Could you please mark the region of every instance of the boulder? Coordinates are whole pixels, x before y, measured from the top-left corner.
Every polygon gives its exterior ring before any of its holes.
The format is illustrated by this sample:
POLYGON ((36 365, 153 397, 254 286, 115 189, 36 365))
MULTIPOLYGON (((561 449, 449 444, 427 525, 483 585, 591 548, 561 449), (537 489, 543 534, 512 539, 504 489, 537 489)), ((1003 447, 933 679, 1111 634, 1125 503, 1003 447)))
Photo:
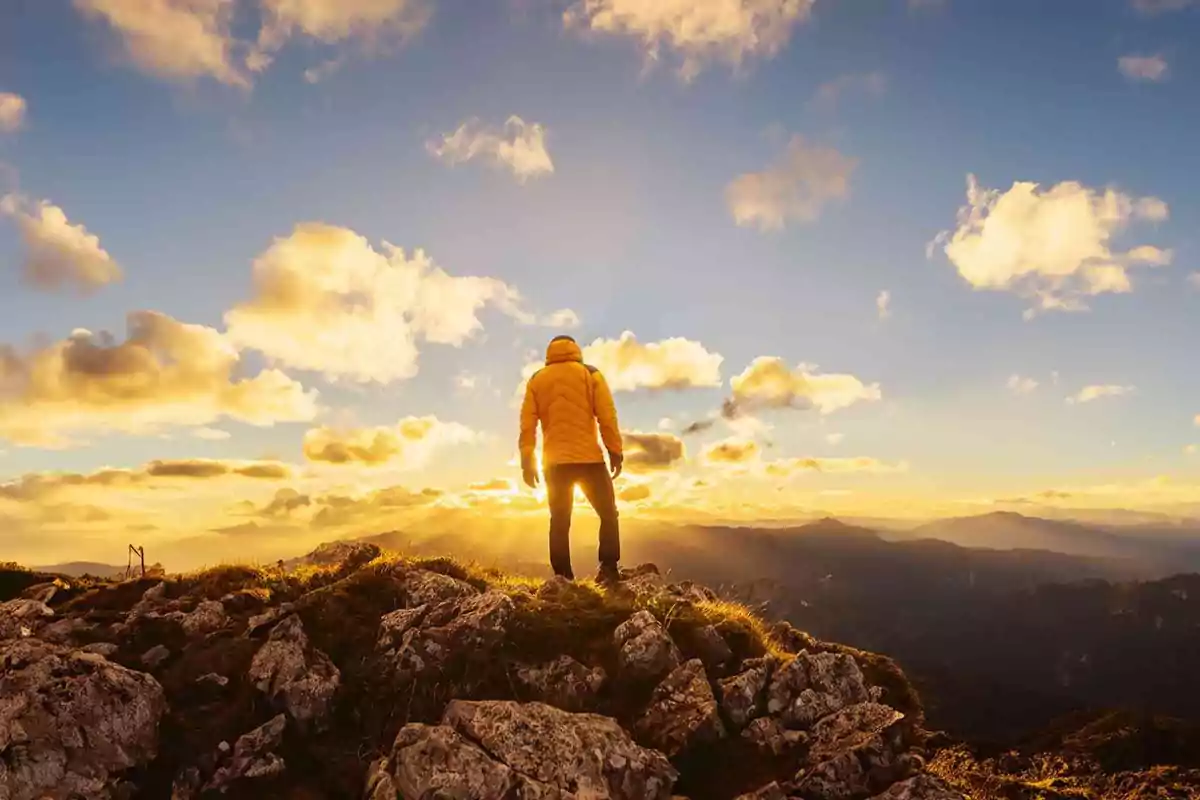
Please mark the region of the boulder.
POLYGON ((72 644, 77 641, 80 635, 94 630, 95 626, 77 617, 68 617, 46 624, 37 631, 37 636, 44 640, 62 644, 72 644))
POLYGON ((679 665, 680 655, 677 647, 664 628, 650 612, 644 610, 636 613, 615 629, 614 639, 618 652, 618 664, 621 677, 633 681, 658 681, 679 665))
POLYGON ((939 780, 927 774, 921 774, 907 780, 894 784, 887 790, 876 796, 871 800, 965 800, 964 795, 947 787, 939 780))
POLYGON ((119 644, 108 642, 95 642, 81 647, 82 652, 97 654, 106 658, 110 657, 116 653, 119 649, 119 644))
POLYGON ((810 766, 796 776, 796 788, 802 796, 838 800, 868 796, 900 777, 898 764, 900 731, 898 725, 904 718, 903 714, 887 706, 871 702, 845 707, 818 722, 812 730, 808 758, 810 766))
POLYGON ((65 589, 70 588, 68 584, 57 578, 52 581, 34 584, 29 586, 20 593, 19 597, 23 599, 28 599, 47 604, 50 602, 60 589, 65 589))
POLYGON ((408 608, 426 604, 435 604, 445 601, 466 598, 480 593, 477 589, 466 582, 435 572, 417 569, 408 572, 405 578, 405 589, 408 608))
POLYGON ((714 625, 707 625, 696 630, 692 638, 698 656, 703 662, 707 669, 719 669, 729 662, 733 657, 732 651, 725 639, 714 625))
POLYGON ((248 621, 245 635, 250 638, 263 630, 272 626, 280 620, 292 614, 295 609, 293 604, 285 603, 278 606, 269 608, 261 613, 251 616, 248 621))
POLYGON ((384 652, 393 651, 401 644, 405 634, 421 622, 429 609, 428 603, 412 608, 402 609, 388 613, 381 618, 377 644, 377 650, 384 652))
POLYGON ((538 665, 522 665, 517 668, 515 676, 517 681, 534 699, 567 711, 583 711, 594 707, 596 696, 606 680, 605 672, 601 667, 590 668, 569 656, 564 655, 553 661, 538 665))
POLYGON ((182 619, 181 624, 184 631, 190 636, 196 636, 206 634, 224 627, 228 618, 223 605, 220 601, 208 600, 202 602, 191 612, 182 619))
POLYGON ((787 800, 787 795, 777 782, 772 782, 754 791, 740 795, 734 800, 787 800))
POLYGON ((420 624, 407 630, 396 653, 395 665, 399 676, 411 678, 441 669, 453 658, 477 661, 486 660, 504 639, 507 624, 515 609, 511 598, 499 591, 471 594, 464 599, 450 599, 437 604, 424 615, 420 624))
POLYGON ((409 724, 399 732, 389 756, 373 763, 367 776, 365 798, 369 800, 396 800, 400 798, 454 798, 458 800, 487 800, 510 797, 518 780, 511 769, 495 760, 477 746, 449 727, 409 724))
POLYGON ((54 612, 43 602, 31 599, 15 599, 0 604, 0 640, 24 638, 33 635, 46 620, 54 617, 54 612))
POLYGON ((160 582, 149 588, 143 593, 141 599, 131 608, 126 617, 126 623, 129 624, 138 618, 167 603, 167 588, 165 582, 160 582))
POLYGON ((847 706, 869 701, 870 695, 857 662, 847 654, 824 652, 813 655, 803 650, 793 659, 776 670, 769 685, 767 708, 769 714, 778 716, 785 725, 803 730, 818 720, 847 706))
POLYGON ((287 721, 286 715, 279 714, 263 725, 237 739, 228 762, 218 768, 202 791, 225 791, 228 786, 239 779, 251 779, 275 776, 284 772, 286 765, 283 759, 274 752, 282 743, 287 721))
POLYGON ((593 714, 572 714, 542 703, 521 704, 509 701, 455 701, 448 705, 442 721, 522 777, 534 783, 526 796, 555 797, 571 796, 618 800, 667 800, 678 774, 662 753, 638 746, 614 719, 593 714))
POLYGON ((740 730, 765 712, 765 690, 772 673, 777 663, 774 658, 748 659, 743 664, 744 669, 741 673, 719 681, 722 708, 726 717, 735 730, 740 730))
POLYGON ((312 725, 321 729, 340 684, 340 672, 326 654, 311 646, 299 616, 293 615, 286 618, 273 629, 268 639, 254 656, 249 672, 249 678, 275 705, 302 726, 312 725))
POLYGON ((102 657, 34 639, 19 639, 0 642, 0 796, 9 800, 64 800, 69 797, 105 797, 116 783, 120 772, 150 762, 157 753, 158 723, 167 708, 162 688, 151 676, 122 667, 102 657))
POLYGON ((718 740, 726 734, 720 718, 718 707, 702 663, 699 659, 693 659, 678 667, 656 688, 649 706, 634 728, 643 742, 673 758, 699 744, 718 740))
POLYGON ((369 563, 381 555, 382 551, 377 545, 364 542, 338 541, 324 543, 320 545, 307 555, 304 559, 310 564, 326 566, 332 566, 336 565, 347 571, 354 571, 369 563))
POLYGON ((168 648, 161 644, 152 647, 142 654, 140 658, 141 663, 151 670, 157 669, 160 665, 170 658, 171 652, 168 648))
POLYGON ((772 717, 760 717, 751 721, 742 733, 742 738, 749 742, 765 755, 777 757, 789 752, 808 741, 808 733, 787 729, 776 719, 772 717))

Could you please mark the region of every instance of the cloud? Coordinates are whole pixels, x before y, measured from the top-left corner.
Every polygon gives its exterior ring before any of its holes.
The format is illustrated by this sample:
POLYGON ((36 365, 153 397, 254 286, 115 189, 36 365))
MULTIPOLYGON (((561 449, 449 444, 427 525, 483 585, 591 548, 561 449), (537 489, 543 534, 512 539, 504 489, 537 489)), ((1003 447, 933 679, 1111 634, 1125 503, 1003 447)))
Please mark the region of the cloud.
POLYGON ((1200 289, 1200 272, 1192 272, 1187 278, 1188 283, 1194 288, 1200 289))
POLYGON ((249 79, 234 65, 234 55, 237 44, 230 30, 237 0, 74 0, 74 5, 85 17, 103 21, 116 34, 126 58, 142 72, 170 81, 189 82, 206 76, 226 85, 249 88, 249 79))
POLYGON ((824 437, 826 442, 831 445, 837 445, 841 443, 844 438, 844 434, 840 433, 830 433, 824 437))
POLYGON ((1197 0, 1131 0, 1131 5, 1138 11, 1147 14, 1154 14, 1179 11, 1189 7, 1194 4, 1197 0))
POLYGON ((174 477, 185 478, 211 478, 229 475, 256 479, 279 480, 291 477, 292 471, 287 465, 273 462, 237 463, 204 459, 186 459, 182 460, 154 460, 142 468, 145 475, 152 478, 174 477))
POLYGON ((752 410, 785 408, 814 409, 825 415, 861 402, 879 401, 883 396, 878 384, 865 384, 858 378, 850 374, 818 373, 815 366, 802 364, 793 370, 780 357, 757 357, 741 374, 731 379, 732 395, 724 404, 723 415, 727 418, 734 418, 752 410))
POLYGON ((496 478, 485 481, 475 482, 468 485, 468 490, 479 492, 508 492, 513 490, 513 485, 510 480, 502 478, 496 478))
POLYGON ((516 115, 510 116, 502 128, 487 128, 477 120, 466 121, 455 132, 442 135, 439 140, 428 142, 426 146, 431 155, 452 166, 478 158, 511 171, 519 183, 523 183, 529 178, 553 174, 554 165, 545 145, 545 129, 540 124, 527 123, 516 115))
POLYGON ((708 431, 715 425, 717 420, 714 418, 709 418, 695 421, 689 424, 681 431, 681 435, 687 436, 702 433, 708 431))
POLYGON ((13 133, 22 128, 26 117, 27 107, 26 100, 18 94, 7 92, 0 92, 0 133, 13 133))
POLYGON ((0 437, 22 445, 65 446, 75 433, 116 431, 139 434, 153 433, 166 426, 201 426, 226 417, 261 426, 312 419, 317 414, 316 395, 278 370, 267 369, 252 377, 238 378, 239 354, 224 335, 209 327, 183 323, 159 312, 141 311, 127 315, 128 336, 124 342, 116 342, 110 334, 76 330, 69 339, 23 354, 8 346, 0 346, 0 437))
POLYGON ((1085 311, 1087 296, 1132 291, 1129 269, 1170 263, 1172 252, 1144 244, 1123 252, 1113 250, 1112 239, 1134 221, 1162 222, 1169 216, 1168 204, 1154 197, 1135 198, 1110 188, 1100 192, 1074 182, 1063 182, 1045 191, 1033 182, 1017 182, 1007 191, 983 189, 972 175, 968 176, 968 204, 959 210, 957 230, 941 232, 928 247, 930 256, 936 246, 942 246, 948 259, 975 290, 1009 291, 1034 301, 1028 314, 1049 310, 1085 311))
POLYGON ((432 18, 432 3, 425 0, 261 0, 263 22, 256 47, 248 59, 249 67, 255 71, 261 71, 271 63, 272 57, 293 36, 302 35, 325 44, 335 44, 353 39, 360 41, 366 49, 382 48, 390 43, 403 43, 421 32, 432 18))
POLYGON ((223 441, 231 438, 231 433, 220 429, 204 427, 194 429, 190 432, 192 436, 198 439, 209 441, 223 441))
POLYGON ((879 96, 886 90, 887 76, 879 70, 867 73, 845 74, 824 83, 819 86, 814 97, 814 104, 827 109, 833 109, 838 103, 842 96, 850 92, 860 92, 872 96, 879 96))
POLYGON ((652 493, 648 484, 631 484, 620 489, 618 493, 618 499, 625 502, 636 502, 649 499, 652 493))
POLYGON ((632 332, 626 331, 617 339, 597 339, 583 349, 584 360, 602 372, 613 391, 633 391, 639 389, 664 389, 679 390, 698 387, 713 387, 721 385, 720 368, 724 357, 708 351, 701 343, 680 337, 645 343, 639 342, 632 332))
POLYGON ((424 464, 436 449, 442 446, 469 441, 474 438, 474 432, 459 423, 439 421, 435 416, 420 417, 406 417, 393 426, 339 430, 325 426, 307 430, 303 440, 303 453, 309 461, 340 465, 353 464, 372 466, 395 463, 406 468, 424 464))
POLYGON ((0 213, 14 219, 27 251, 22 275, 26 284, 35 288, 48 291, 71 288, 86 294, 122 278, 122 269, 101 246, 98 238, 81 225, 71 224, 62 208, 45 200, 34 203, 16 193, 0 197, 0 213))
POLYGON ((1169 67, 1164 57, 1158 54, 1146 56, 1128 55, 1118 58, 1118 67, 1121 73, 1131 80, 1150 82, 1160 82, 1166 80, 1169 74, 1169 67))
POLYGON ((439 500, 443 493, 439 490, 429 488, 416 492, 402 486, 393 486, 373 491, 362 496, 328 495, 316 498, 313 502, 318 509, 312 519, 312 526, 320 528, 336 527, 351 524, 360 525, 366 522, 372 522, 382 515, 407 509, 429 505, 439 500))
POLYGON ((291 487, 285 487, 278 490, 270 501, 260 509, 255 510, 255 515, 275 519, 289 518, 297 511, 312 505, 312 500, 310 496, 302 493, 291 487))
POLYGON ((663 48, 675 51, 680 59, 679 74, 685 80, 692 80, 709 62, 722 62, 739 69, 749 58, 772 58, 787 44, 794 26, 808 19, 815 0, 614 0, 576 0, 564 14, 564 25, 569 28, 585 28, 597 32, 634 38, 642 43, 648 63, 658 62, 663 48))
POLYGON ((1021 376, 1017 374, 1013 374, 1009 378, 1006 385, 1009 390, 1015 394, 1028 394, 1035 390, 1038 386, 1039 382, 1033 378, 1021 376))
POLYGON ((887 463, 871 457, 827 458, 802 457, 776 460, 766 464, 766 473, 773 476, 787 476, 808 472, 817 472, 831 474, 866 473, 876 474, 906 472, 910 468, 906 462, 887 463))
POLYGON ((782 158, 764 171, 739 175, 726 188, 727 205, 737 225, 745 227, 758 227, 761 231, 782 230, 788 222, 814 222, 828 203, 846 198, 849 194, 850 179, 858 163, 857 159, 845 156, 834 148, 807 144, 801 136, 793 135, 782 158))
POLYGON ((581 326, 581 321, 577 313, 570 309, 561 309, 548 315, 539 323, 547 327, 563 329, 573 329, 581 326))
POLYGON ((492 306, 526 324, 537 319, 521 307, 520 293, 500 280, 482 277, 452 277, 418 248, 409 259, 402 250, 385 241, 379 253, 363 237, 346 228, 312 222, 299 224, 289 236, 277 239, 253 264, 254 297, 224 315, 230 339, 240 346, 256 350, 294 368, 320 372, 330 379, 385 383, 412 378, 418 371, 418 341, 461 346, 483 328, 478 315, 485 306, 492 306))
POLYGON ((1127 385, 1088 385, 1075 394, 1065 399, 1068 404, 1079 404, 1091 402, 1100 398, 1122 396, 1134 393, 1137 388, 1127 385))
POLYGON ((890 305, 891 297, 889 290, 881 290, 877 296, 876 301, 876 305, 878 317, 881 321, 888 319, 891 315, 890 305))
POLYGON ((628 471, 635 473, 669 469, 673 467, 685 458, 685 448, 682 439, 669 433, 645 433, 633 431, 622 431, 622 438, 625 458, 624 465, 628 471))
POLYGON ((265 480, 283 480, 292 477, 292 470, 287 464, 264 461, 230 461, 195 459, 154 460, 136 469, 106 468, 89 473, 27 473, 14 480, 0 484, 0 498, 16 502, 40 502, 79 490, 95 490, 107 495, 113 491, 140 487, 152 488, 172 479, 191 479, 200 480, 226 477, 265 480))
POLYGON ((761 449, 758 443, 753 440, 734 437, 714 443, 706 448, 703 453, 704 461, 713 464, 741 464, 757 459, 761 449))

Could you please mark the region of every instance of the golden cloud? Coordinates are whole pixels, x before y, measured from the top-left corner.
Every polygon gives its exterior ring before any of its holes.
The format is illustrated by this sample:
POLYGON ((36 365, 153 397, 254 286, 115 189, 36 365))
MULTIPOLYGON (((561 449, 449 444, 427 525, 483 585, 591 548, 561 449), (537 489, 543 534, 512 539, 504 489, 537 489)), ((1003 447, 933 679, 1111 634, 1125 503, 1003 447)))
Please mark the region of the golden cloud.
POLYGON ((254 298, 224 315, 230 339, 241 347, 251 348, 292 367, 320 372, 330 379, 385 383, 412 378, 418 371, 418 340, 460 346, 483 328, 478 313, 489 304, 523 323, 535 323, 538 318, 521 308, 520 293, 500 280, 481 277, 453 277, 437 266, 419 249, 409 259, 402 250, 386 242, 378 253, 365 238, 346 228, 311 222, 297 225, 289 237, 279 238, 253 263, 254 298))
POLYGON ((773 476, 787 476, 807 472, 815 472, 832 474, 865 473, 877 474, 907 472, 909 467, 907 462, 888 463, 869 457, 822 458, 816 456, 773 460, 765 466, 766 473, 773 476))
POLYGON ((507 492, 513 490, 513 483, 507 479, 500 478, 496 478, 485 481, 471 483, 468 487, 470 491, 485 492, 507 492))
POLYGON ((425 489, 417 492, 398 485, 372 492, 360 497, 341 495, 328 495, 316 498, 313 502, 319 509, 312 519, 312 526, 320 528, 327 528, 368 521, 390 512, 432 504, 440 499, 443 493, 435 489, 425 489))
POLYGON ((618 493, 618 497, 621 501, 628 502, 636 502, 649 499, 651 495, 651 490, 648 484, 634 484, 623 487, 618 493))
POLYGON ((308 461, 342 465, 351 464, 374 466, 390 463, 398 463, 409 467, 423 464, 436 448, 446 445, 470 441, 474 438, 474 432, 458 423, 440 421, 434 416, 404 418, 394 426, 337 430, 326 426, 311 429, 304 435, 303 452, 308 461))
POLYGON ((70 434, 113 430, 144 435, 167 426, 202 426, 225 416, 262 427, 282 421, 305 421, 316 415, 316 396, 278 370, 268 369, 251 378, 233 379, 239 360, 236 350, 220 332, 201 325, 185 324, 157 312, 141 311, 127 315, 128 338, 119 344, 108 334, 76 330, 69 339, 23 355, 10 347, 0 346, 0 437, 19 444, 62 446, 70 443, 70 434))
POLYGON ((801 364, 793 370, 779 357, 757 357, 742 373, 731 380, 732 396, 725 404, 723 411, 725 418, 735 418, 749 411, 760 409, 783 408, 814 409, 825 415, 861 402, 880 401, 882 394, 878 384, 865 384, 858 378, 851 374, 818 373, 815 366, 801 364))
POLYGON ((793 135, 782 158, 764 171, 744 174, 737 177, 726 187, 726 202, 737 226, 756 227, 763 231, 783 229, 788 222, 811 222, 817 219, 826 205, 833 201, 845 199, 849 194, 850 179, 858 164, 857 159, 845 156, 834 148, 807 144, 801 136, 793 135))
POLYGON ((6 483, 0 483, 0 498, 17 502, 38 502, 78 489, 95 489, 105 491, 160 485, 156 479, 211 479, 225 476, 266 480, 282 480, 292 477, 292 470, 288 465, 276 462, 230 461, 199 459, 154 460, 137 469, 120 469, 108 468, 89 473, 29 473, 6 483))
POLYGON ((757 0, 750 2, 723 0, 577 0, 564 13, 564 25, 614 35, 621 35, 640 40, 649 64, 658 61, 663 47, 676 51, 681 59, 679 71, 682 78, 690 80, 700 73, 707 62, 724 62, 738 69, 750 57, 771 58, 787 44, 794 26, 808 20, 814 0, 757 0))
POLYGON ((23 97, 17 94, 9 92, 0 92, 0 133, 13 133, 19 130, 24 123, 27 107, 27 103, 23 97))
POLYGON ((1131 394, 1136 391, 1136 387, 1127 385, 1091 385, 1083 387, 1080 391, 1066 399, 1067 404, 1079 404, 1091 402, 1104 397, 1113 397, 1131 394))
POLYGON ((718 354, 709 352, 701 343, 678 337, 647 343, 639 342, 632 332, 626 331, 616 340, 597 338, 583 349, 584 360, 602 371, 612 391, 631 391, 639 389, 668 389, 677 390, 696 387, 715 387, 721 384, 720 367, 724 358, 718 354))
POLYGON ((761 449, 758 443, 753 440, 734 437, 714 443, 706 448, 703 455, 706 462, 716 464, 742 464, 757 459, 761 449))
POLYGON ((61 208, 45 200, 35 203, 20 195, 8 194, 0 198, 0 214, 13 218, 27 250, 23 271, 24 282, 35 288, 50 291, 71 287, 85 294, 121 279, 123 270, 102 247, 98 238, 81 225, 71 224, 61 208))
POLYGON ((625 469, 633 473, 670 469, 685 458, 684 442, 678 437, 668 433, 645 433, 633 431, 622 431, 625 469))
POLYGON ((427 152, 445 163, 452 166, 478 158, 511 171, 519 183, 523 183, 529 178, 552 174, 554 170, 553 162, 545 146, 545 130, 540 124, 528 123, 515 115, 510 117, 502 128, 488 128, 475 119, 465 122, 452 133, 444 134, 438 139, 427 143, 427 152))
POLYGON ((263 21, 255 50, 248 57, 248 64, 254 71, 261 71, 271 63, 272 57, 292 36, 300 34, 323 43, 332 44, 358 38, 368 49, 393 41, 402 43, 421 32, 432 17, 432 3, 425 0, 261 0, 263 21))
POLYGON ((1129 269, 1167 265, 1172 259, 1171 251, 1144 244, 1123 252, 1113 251, 1110 240, 1135 220, 1161 222, 1169 216, 1168 204, 1155 197, 1135 198, 1112 189, 1099 192, 1069 180, 1042 191, 1035 182, 1017 182, 1007 191, 982 189, 972 174, 968 176, 967 205, 959 210, 957 230, 941 232, 928 247, 930 254, 939 245, 963 278, 976 290, 1007 291, 1029 298, 1034 304, 1025 316, 1046 310, 1086 311, 1086 297, 1107 293, 1120 293, 1132 291, 1129 269))

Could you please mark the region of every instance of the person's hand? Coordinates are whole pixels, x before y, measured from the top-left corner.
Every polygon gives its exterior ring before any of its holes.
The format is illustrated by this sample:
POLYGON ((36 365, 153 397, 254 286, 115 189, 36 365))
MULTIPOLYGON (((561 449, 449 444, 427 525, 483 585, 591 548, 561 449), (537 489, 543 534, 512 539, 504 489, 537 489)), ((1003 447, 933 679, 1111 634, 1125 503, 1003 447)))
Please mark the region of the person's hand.
POLYGON ((539 476, 533 464, 525 462, 522 466, 522 474, 524 482, 530 489, 536 489, 539 484, 539 476))
POLYGON ((609 459, 612 472, 612 478, 614 479, 620 476, 623 468, 623 454, 609 452, 609 459))

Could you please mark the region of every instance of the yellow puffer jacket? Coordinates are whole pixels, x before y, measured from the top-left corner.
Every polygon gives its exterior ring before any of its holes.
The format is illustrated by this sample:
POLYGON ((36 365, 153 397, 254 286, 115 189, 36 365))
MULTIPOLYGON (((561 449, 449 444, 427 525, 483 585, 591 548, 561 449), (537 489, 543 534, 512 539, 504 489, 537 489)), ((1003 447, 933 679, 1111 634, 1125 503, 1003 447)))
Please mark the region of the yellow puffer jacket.
POLYGON ((543 443, 543 466, 571 463, 604 463, 604 457, 597 435, 597 423, 604 446, 612 454, 622 453, 622 443, 614 402, 606 380, 596 368, 584 364, 579 346, 572 340, 564 338, 552 341, 547 348, 545 366, 529 379, 522 406, 519 445, 523 463, 533 463, 537 426, 541 424, 543 443))

